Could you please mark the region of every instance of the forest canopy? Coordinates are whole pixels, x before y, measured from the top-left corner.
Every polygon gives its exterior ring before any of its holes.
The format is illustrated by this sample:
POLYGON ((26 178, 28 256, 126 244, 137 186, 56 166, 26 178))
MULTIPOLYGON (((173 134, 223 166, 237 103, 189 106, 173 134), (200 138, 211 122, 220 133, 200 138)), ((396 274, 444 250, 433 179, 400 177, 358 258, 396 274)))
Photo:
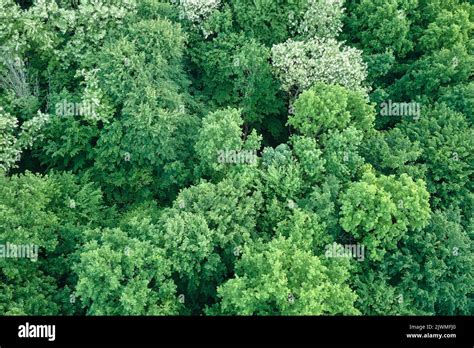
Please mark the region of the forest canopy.
POLYGON ((473 315, 474 170, 474 5, 464 0, 25 0, 0 0, 0 315, 473 315))

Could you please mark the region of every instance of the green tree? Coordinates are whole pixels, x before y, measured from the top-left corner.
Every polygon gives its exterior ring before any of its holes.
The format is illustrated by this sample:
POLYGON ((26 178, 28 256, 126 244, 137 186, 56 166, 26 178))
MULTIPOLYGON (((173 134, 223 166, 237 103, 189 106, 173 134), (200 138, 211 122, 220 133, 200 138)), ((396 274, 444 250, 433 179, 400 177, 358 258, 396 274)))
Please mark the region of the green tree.
POLYGON ((340 221, 342 228, 367 247, 370 253, 370 257, 376 260, 381 258, 385 252, 395 248, 398 242, 409 229, 419 230, 427 225, 430 216, 429 195, 422 180, 414 181, 406 174, 402 174, 398 181, 392 176, 381 176, 377 177, 371 172, 366 172, 360 181, 349 184, 348 188, 341 197, 341 217, 340 221))
POLYGON ((27 173, 10 177, 0 175, 0 239, 3 251, 0 261, 0 276, 2 280, 2 294, 0 302, 0 309, 3 314, 20 315, 52 315, 81 313, 77 303, 70 301, 77 280, 70 270, 76 259, 75 253, 83 243, 83 233, 85 228, 107 223, 108 219, 103 207, 101 193, 92 183, 78 180, 70 174, 52 174, 43 176, 27 173), (24 258, 5 257, 7 245, 18 246, 30 252, 24 258))
POLYGON ((373 125, 374 115, 373 106, 368 104, 364 95, 356 91, 351 91, 339 85, 327 85, 323 83, 316 83, 312 88, 302 93, 297 99, 294 104, 294 115, 289 116, 288 124, 294 127, 303 134, 309 136, 317 136, 322 132, 332 129, 337 129, 342 130, 350 125, 363 130, 371 129, 373 125))
POLYGON ((297 248, 289 241, 281 237, 274 239, 267 244, 256 244, 245 248, 241 258, 236 264, 236 276, 217 289, 221 299, 218 309, 213 309, 218 313, 229 315, 320 315, 355 314, 359 313, 353 306, 356 296, 346 284, 349 274, 348 260, 324 260, 314 255, 309 251, 297 248))
POLYGON ((447 210, 449 211, 435 211, 432 215, 429 225, 421 231, 404 234, 399 243, 399 247, 391 252, 386 254, 380 262, 366 262, 356 274, 354 286, 358 296, 357 308, 365 315, 466 315, 472 312, 472 304, 469 297, 472 292, 472 254, 469 249, 472 242, 467 232, 461 225, 459 211, 447 210))
POLYGON ((417 2, 413 2, 402 0, 363 0, 351 6, 347 21, 347 25, 349 29, 351 41, 358 40, 366 53, 383 53, 387 48, 391 50, 399 57, 403 57, 413 49, 413 44, 410 38, 410 21, 406 13, 410 13, 411 7, 415 7, 417 2))
POLYGON ((473 130, 463 114, 458 113, 441 104, 425 110, 422 117, 416 123, 405 121, 400 124, 400 129, 412 143, 417 143, 422 151, 416 165, 426 170, 425 178, 433 207, 448 207, 452 205, 458 205, 467 215, 467 221, 472 215, 472 209, 467 196, 473 191, 471 178, 473 173, 472 167, 473 159, 473 130))
POLYGON ((262 200, 262 196, 258 189, 258 178, 254 170, 242 168, 242 171, 230 172, 227 177, 216 184, 204 182, 181 191, 173 204, 173 208, 163 212, 159 220, 160 232, 154 237, 165 252, 168 260, 172 260, 171 270, 179 291, 186 297, 186 308, 194 313, 200 313, 206 304, 216 301, 216 289, 233 271, 235 261, 244 245, 257 237, 255 229, 262 200))
POLYGON ((148 241, 140 239, 134 236, 133 228, 140 227, 140 233, 146 235, 152 232, 142 230, 143 224, 136 226, 130 225, 132 231, 128 233, 118 228, 87 231, 91 240, 85 244, 80 255, 80 261, 74 268, 78 278, 76 292, 86 309, 88 315, 168 315, 177 314, 181 305, 178 300, 176 293, 176 286, 170 278, 171 261, 165 258, 164 251, 148 241))
POLYGON ((205 175, 210 175, 216 178, 218 173, 228 171, 231 167, 242 164, 247 165, 255 165, 257 161, 256 152, 260 147, 261 138, 254 130, 246 139, 241 129, 243 122, 240 111, 235 109, 226 109, 211 113, 204 117, 202 127, 199 131, 195 145, 195 150, 200 161, 200 165, 198 171, 205 175), (229 155, 229 151, 233 152, 229 155))
POLYGON ((258 39, 265 44, 269 46, 282 42, 289 38, 292 32, 296 30, 296 20, 305 12, 307 0, 298 2, 282 0, 273 1, 259 0, 251 2, 243 0, 236 0, 231 2, 237 25, 250 36, 258 39))

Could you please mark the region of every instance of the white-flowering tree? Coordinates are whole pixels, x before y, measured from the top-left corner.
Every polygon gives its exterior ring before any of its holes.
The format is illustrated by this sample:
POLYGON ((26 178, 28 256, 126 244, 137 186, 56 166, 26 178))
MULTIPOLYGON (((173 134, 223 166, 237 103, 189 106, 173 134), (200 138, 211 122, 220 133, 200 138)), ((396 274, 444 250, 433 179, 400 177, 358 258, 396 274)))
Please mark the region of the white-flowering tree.
POLYGON ((299 34, 304 37, 335 38, 342 30, 342 18, 344 11, 344 0, 308 0, 308 7, 305 13, 302 21, 299 26, 298 31, 299 34))
POLYGON ((12 116, 0 109, 0 169, 7 170, 15 163, 17 158, 20 156, 21 152, 16 145, 17 140, 13 133, 18 126, 18 122, 16 118, 12 116))
POLYGON ((181 11, 182 16, 194 23, 198 23, 206 19, 214 10, 218 8, 220 4, 220 0, 180 0, 179 3, 181 11))
POLYGON ((367 75, 367 67, 362 58, 360 50, 350 47, 344 46, 339 42, 334 39, 317 38, 313 38, 306 41, 294 41, 290 39, 284 43, 279 44, 272 46, 272 63, 281 82, 284 90, 296 95, 300 92, 309 88, 317 82, 323 82, 329 84, 338 84, 346 87, 350 89, 358 89, 363 88, 362 84, 367 75))
POLYGON ((41 129, 49 119, 49 115, 38 112, 38 114, 31 119, 25 122, 20 126, 17 118, 11 115, 0 106, 0 170, 8 171, 9 170, 16 167, 16 163, 21 159, 21 154, 24 149, 32 148, 33 142, 42 137, 41 129))

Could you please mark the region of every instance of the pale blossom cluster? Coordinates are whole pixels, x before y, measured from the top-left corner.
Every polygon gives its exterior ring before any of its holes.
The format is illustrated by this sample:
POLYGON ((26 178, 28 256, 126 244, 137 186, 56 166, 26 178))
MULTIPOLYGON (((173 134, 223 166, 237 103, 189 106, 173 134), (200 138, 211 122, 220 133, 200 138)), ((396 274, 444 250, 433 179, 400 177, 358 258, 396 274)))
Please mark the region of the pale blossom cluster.
POLYGON ((309 88, 317 82, 323 82, 329 84, 338 84, 351 89, 360 89, 367 75, 367 67, 362 58, 362 52, 357 49, 345 46, 334 39, 318 38, 313 38, 306 41, 294 41, 290 39, 283 43, 272 46, 272 63, 276 73, 282 84, 282 88, 289 92, 298 93, 309 88))
POLYGON ((343 5, 345 0, 308 0, 308 8, 298 29, 298 33, 306 37, 333 38, 337 37, 342 30, 342 18, 344 11, 343 5))
POLYGON ((14 117, 7 113, 0 107, 0 170, 7 170, 13 166, 21 152, 16 145, 17 140, 13 133, 18 126, 18 120, 14 117))
POLYGON ((181 13, 185 18, 194 23, 198 23, 206 19, 212 12, 218 8, 220 4, 220 0, 180 0, 179 4, 181 9, 181 13))
POLYGON ((17 162, 20 160, 22 151, 27 148, 31 148, 34 142, 42 137, 41 129, 49 120, 49 115, 43 114, 38 110, 38 114, 18 127, 19 123, 16 117, 13 116, 0 107, 0 170, 8 171, 10 169, 15 167, 17 162))

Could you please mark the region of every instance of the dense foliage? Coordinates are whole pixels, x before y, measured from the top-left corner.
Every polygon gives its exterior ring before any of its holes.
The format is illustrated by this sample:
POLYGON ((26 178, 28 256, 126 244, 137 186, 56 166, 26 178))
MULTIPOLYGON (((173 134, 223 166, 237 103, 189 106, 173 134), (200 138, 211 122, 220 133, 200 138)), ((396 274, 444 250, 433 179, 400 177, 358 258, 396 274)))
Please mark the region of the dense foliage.
POLYGON ((0 0, 0 315, 474 315, 473 289, 474 169, 474 5, 465 0, 49 0, 0 0))

